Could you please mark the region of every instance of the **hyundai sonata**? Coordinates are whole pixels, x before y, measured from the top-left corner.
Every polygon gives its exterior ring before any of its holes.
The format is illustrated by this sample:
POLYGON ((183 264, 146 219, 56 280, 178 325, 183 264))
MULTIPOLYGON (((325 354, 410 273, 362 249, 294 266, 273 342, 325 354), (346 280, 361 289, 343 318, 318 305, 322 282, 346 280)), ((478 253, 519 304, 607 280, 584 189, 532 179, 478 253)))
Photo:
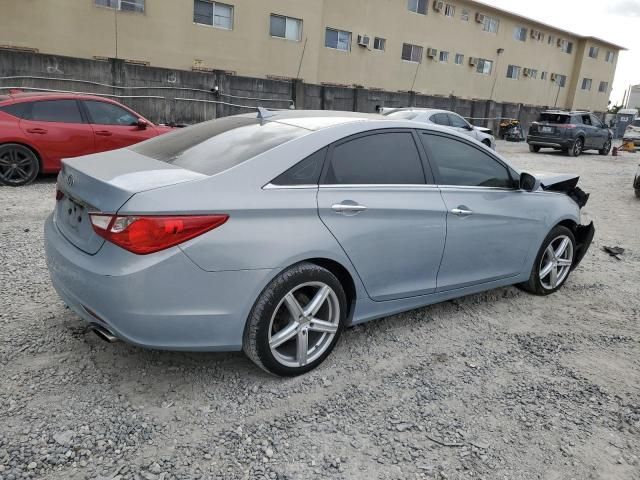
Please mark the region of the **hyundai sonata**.
POLYGON ((159 349, 223 351, 243 350, 259 366, 277 375, 298 375, 315 367, 328 357, 344 327, 442 301, 514 283, 535 294, 547 295, 559 289, 586 253, 594 233, 593 225, 581 225, 580 210, 589 196, 577 187, 578 177, 568 175, 536 176, 521 172, 479 142, 445 128, 373 115, 332 112, 262 112, 258 115, 228 117, 192 126, 124 149, 66 160, 57 180, 57 206, 45 225, 47 260, 53 283, 61 298, 103 338, 159 349))

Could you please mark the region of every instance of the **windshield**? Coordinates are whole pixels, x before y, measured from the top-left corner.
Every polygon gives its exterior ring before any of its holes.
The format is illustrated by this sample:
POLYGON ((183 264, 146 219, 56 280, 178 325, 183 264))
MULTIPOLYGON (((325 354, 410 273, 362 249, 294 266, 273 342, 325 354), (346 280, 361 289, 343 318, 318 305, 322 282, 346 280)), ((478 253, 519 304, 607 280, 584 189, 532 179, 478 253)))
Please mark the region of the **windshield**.
POLYGON ((309 133, 307 129, 267 120, 263 125, 256 117, 234 116, 205 122, 170 133, 159 136, 129 148, 134 152, 193 171, 207 175, 214 175, 233 167, 289 141, 309 133))
POLYGON ((560 124, 566 124, 570 123, 570 116, 565 114, 549 113, 542 113, 537 121, 544 122, 560 124))
POLYGON ((386 115, 387 117, 391 118, 409 120, 413 120, 417 117, 419 113, 414 111, 399 111, 395 112, 392 112, 386 115))

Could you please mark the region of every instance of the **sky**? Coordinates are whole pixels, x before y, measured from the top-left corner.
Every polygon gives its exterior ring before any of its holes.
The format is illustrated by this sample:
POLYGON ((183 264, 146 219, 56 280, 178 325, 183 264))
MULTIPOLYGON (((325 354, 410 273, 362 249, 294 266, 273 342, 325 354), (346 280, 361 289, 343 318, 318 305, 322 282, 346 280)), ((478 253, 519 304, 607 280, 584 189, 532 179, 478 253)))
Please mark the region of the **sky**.
POLYGON ((480 0, 484 3, 535 19, 548 24, 586 36, 595 36, 625 47, 629 50, 621 53, 618 61, 611 99, 612 105, 621 104, 626 90, 631 85, 640 85, 640 0, 480 0))

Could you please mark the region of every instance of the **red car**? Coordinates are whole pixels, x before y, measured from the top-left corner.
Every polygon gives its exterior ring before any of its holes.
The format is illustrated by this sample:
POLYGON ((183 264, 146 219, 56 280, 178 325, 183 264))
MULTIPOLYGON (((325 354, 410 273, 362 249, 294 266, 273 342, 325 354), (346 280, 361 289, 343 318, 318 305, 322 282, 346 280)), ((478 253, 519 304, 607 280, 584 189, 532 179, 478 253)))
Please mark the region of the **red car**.
POLYGON ((80 156, 125 147, 170 131, 171 127, 155 125, 132 110, 112 100, 90 95, 47 93, 17 93, 10 95, 0 95, 0 183, 13 186, 25 185, 33 181, 39 173, 56 173, 61 167, 61 159, 80 156))

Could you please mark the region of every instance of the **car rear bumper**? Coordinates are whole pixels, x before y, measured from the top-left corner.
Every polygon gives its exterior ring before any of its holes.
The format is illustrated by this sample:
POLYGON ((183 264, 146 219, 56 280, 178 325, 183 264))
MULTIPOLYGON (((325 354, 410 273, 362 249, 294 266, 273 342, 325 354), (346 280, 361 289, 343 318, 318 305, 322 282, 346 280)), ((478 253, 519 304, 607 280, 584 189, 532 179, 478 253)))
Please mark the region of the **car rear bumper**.
POLYGON ((586 254, 591 244, 595 234, 595 228, 593 222, 588 225, 579 225, 576 229, 575 235, 576 245, 576 251, 575 260, 572 267, 573 270, 578 266, 586 254))
POLYGON ((527 143, 531 145, 542 147, 557 148, 565 149, 570 147, 573 142, 564 138, 558 137, 552 137, 528 135, 527 138, 527 143))
POLYGON ((53 286, 65 303, 87 323, 96 324, 108 330, 120 339, 132 344, 156 349, 202 351, 232 351, 241 349, 244 326, 253 303, 272 276, 272 270, 250 270, 215 272, 206 272, 199 268, 177 247, 146 256, 136 256, 107 242, 96 255, 89 255, 76 248, 61 235, 51 216, 45 222, 45 246, 47 262, 53 286))

